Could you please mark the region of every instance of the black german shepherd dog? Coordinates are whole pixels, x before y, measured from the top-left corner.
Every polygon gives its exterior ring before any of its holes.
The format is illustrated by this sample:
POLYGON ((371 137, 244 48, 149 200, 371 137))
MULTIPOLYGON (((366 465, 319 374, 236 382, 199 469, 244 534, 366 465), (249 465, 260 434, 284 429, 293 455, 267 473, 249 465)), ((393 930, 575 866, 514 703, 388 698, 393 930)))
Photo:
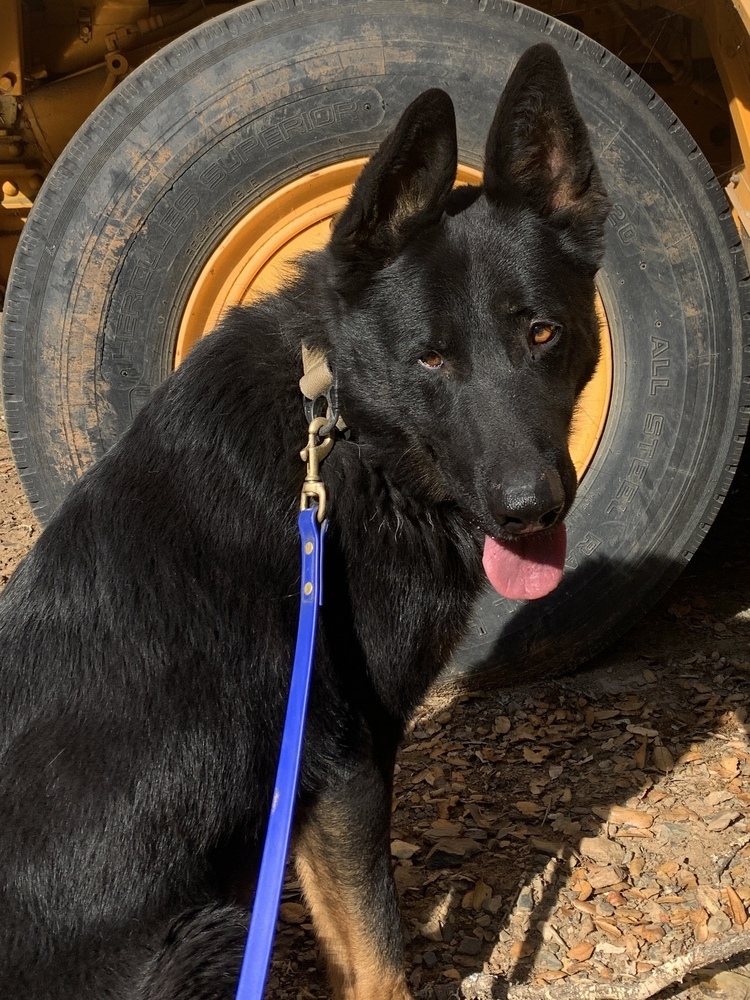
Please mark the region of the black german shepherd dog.
POLYGON ((593 280, 602 257, 607 198, 562 65, 553 48, 540 44, 522 56, 500 100, 487 142, 484 185, 454 189, 458 150, 453 105, 446 93, 431 89, 413 102, 364 169, 325 249, 304 259, 285 291, 233 312, 155 392, 126 435, 77 484, 5 589, 0 614, 0 994, 9 1000, 233 1000, 275 769, 298 614, 299 548, 296 524, 307 430, 300 396, 301 345, 324 351, 338 380, 340 408, 351 435, 338 441, 321 468, 331 499, 322 612, 293 843, 299 873, 338 1000, 404 1000, 409 996, 402 964, 400 921, 388 854, 393 764, 405 724, 461 637, 473 601, 487 579, 510 597, 541 597, 560 579, 565 546, 562 522, 577 489, 567 441, 576 402, 598 359, 593 280))

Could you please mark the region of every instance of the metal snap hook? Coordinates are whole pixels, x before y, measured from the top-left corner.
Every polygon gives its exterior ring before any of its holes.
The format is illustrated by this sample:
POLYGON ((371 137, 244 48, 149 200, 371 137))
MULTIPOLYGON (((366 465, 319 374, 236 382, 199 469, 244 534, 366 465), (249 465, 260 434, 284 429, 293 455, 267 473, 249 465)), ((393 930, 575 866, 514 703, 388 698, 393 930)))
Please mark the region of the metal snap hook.
POLYGON ((327 493, 319 471, 320 463, 330 452, 335 441, 329 429, 322 441, 318 444, 318 433, 328 422, 325 417, 315 417, 308 426, 308 444, 300 453, 300 457, 307 465, 306 475, 302 488, 300 502, 300 509, 304 510, 316 503, 318 507, 317 520, 321 523, 325 517, 327 498, 327 493))

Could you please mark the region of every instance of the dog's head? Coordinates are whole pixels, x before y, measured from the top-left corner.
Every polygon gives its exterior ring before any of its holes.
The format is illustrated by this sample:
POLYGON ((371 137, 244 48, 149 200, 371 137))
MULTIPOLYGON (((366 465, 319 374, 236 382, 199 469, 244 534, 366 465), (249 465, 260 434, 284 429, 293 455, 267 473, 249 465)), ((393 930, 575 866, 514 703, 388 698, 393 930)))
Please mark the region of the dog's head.
POLYGON ((350 200, 335 225, 328 249, 333 338, 329 348, 338 378, 342 413, 363 447, 375 449, 392 480, 439 502, 453 502, 485 536, 485 569, 496 588, 510 597, 542 596, 559 581, 565 549, 563 519, 573 500, 577 483, 567 444, 576 400, 593 373, 599 350, 593 279, 602 259, 607 201, 583 120, 576 109, 563 65, 552 47, 538 44, 521 57, 501 97, 487 140, 483 186, 453 189, 458 159, 453 104, 443 90, 429 90, 414 101, 361 173, 350 200))

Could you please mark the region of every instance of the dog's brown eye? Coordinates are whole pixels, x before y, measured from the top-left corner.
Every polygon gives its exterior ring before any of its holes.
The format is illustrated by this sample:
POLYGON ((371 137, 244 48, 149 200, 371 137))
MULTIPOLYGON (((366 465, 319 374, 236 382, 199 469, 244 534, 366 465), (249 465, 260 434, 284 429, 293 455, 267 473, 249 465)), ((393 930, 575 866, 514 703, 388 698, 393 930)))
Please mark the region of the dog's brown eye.
POLYGON ((532 324, 530 330, 530 334, 531 340, 534 345, 541 345, 548 344, 558 336, 563 328, 558 324, 546 321, 539 321, 532 324))
POLYGON ((420 363, 425 367, 431 369, 438 369, 443 367, 444 363, 442 356, 435 352, 428 352, 419 359, 420 363))

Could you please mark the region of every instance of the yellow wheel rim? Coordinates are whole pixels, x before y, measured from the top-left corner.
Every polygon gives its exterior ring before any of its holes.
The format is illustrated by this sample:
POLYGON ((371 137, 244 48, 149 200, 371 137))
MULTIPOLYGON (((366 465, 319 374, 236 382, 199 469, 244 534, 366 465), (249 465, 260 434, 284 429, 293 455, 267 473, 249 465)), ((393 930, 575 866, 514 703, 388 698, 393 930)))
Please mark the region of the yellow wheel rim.
MULTIPOLYGON (((331 221, 345 206, 353 184, 367 158, 357 158, 330 165, 303 176, 285 185, 267 197, 236 224, 216 248, 199 275, 190 295, 178 332, 174 364, 178 366, 196 342, 214 327, 221 313, 229 307, 250 301, 253 297, 277 290, 293 270, 293 263, 302 253, 322 247, 328 238, 331 221)), ((583 393, 576 411, 570 443, 570 451, 580 479, 593 458, 606 422, 612 387, 612 346, 608 323, 602 303, 598 300, 602 354, 595 375, 583 393)), ((457 174, 457 183, 481 183, 481 172, 461 164, 457 174)))

